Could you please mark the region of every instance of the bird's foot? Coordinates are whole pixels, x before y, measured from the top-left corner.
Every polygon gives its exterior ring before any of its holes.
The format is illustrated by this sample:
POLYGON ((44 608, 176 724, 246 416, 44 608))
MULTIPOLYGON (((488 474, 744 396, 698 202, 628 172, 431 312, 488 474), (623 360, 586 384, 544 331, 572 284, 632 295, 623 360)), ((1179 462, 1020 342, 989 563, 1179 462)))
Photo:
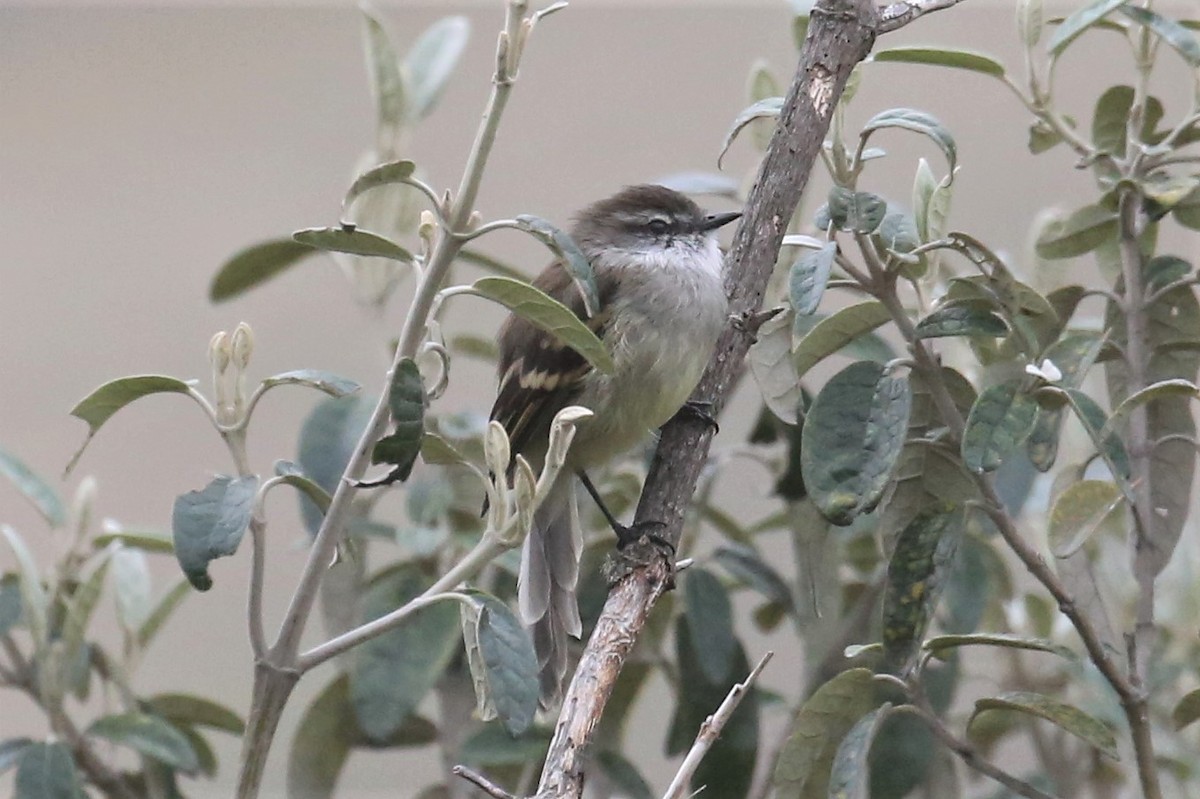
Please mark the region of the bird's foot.
POLYGON ((676 552, 675 546, 655 530, 665 530, 666 523, 651 520, 639 522, 627 526, 618 524, 613 527, 615 533, 617 537, 617 550, 623 550, 628 546, 644 539, 651 544, 665 551, 672 559, 676 552))
POLYGON ((714 403, 706 400, 689 400, 680 407, 677 415, 695 418, 711 427, 714 435, 720 432, 720 426, 712 412, 714 403))

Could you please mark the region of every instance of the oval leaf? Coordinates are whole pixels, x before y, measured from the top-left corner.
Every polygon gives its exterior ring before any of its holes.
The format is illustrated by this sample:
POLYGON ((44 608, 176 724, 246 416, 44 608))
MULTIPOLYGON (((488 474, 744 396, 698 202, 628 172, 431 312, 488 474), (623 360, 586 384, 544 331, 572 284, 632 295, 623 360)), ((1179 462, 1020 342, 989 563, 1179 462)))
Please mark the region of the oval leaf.
POLYGON ((883 604, 883 638, 885 670, 901 676, 906 675, 919 648, 948 576, 965 524, 965 513, 960 506, 942 502, 922 510, 900 533, 887 569, 887 580, 883 604))
POLYGON ((147 701, 154 712, 172 722, 203 726, 221 730, 237 735, 242 735, 245 724, 235 712, 218 703, 201 697, 179 693, 166 693, 154 696, 147 701))
POLYGON ((1124 496, 1118 486, 1112 482, 1099 480, 1083 480, 1073 484, 1055 501, 1049 520, 1048 538, 1051 550, 1056 557, 1065 558, 1076 552, 1097 529, 1121 506, 1124 496))
POLYGON ((986 388, 979 396, 970 411, 963 434, 962 457, 968 468, 976 472, 994 472, 1011 453, 1021 446, 1032 430, 1038 414, 1038 405, 1032 396, 1021 390, 1022 380, 1016 379, 986 388))
POLYGON ((755 119, 766 118, 777 118, 782 110, 784 97, 769 97, 756 102, 741 111, 734 121, 722 143, 717 161, 718 167, 720 167, 725 154, 743 128, 755 119))
POLYGON ((29 469, 22 461, 7 452, 0 450, 0 474, 9 480, 26 499, 32 503, 39 513, 51 526, 56 528, 62 525, 66 518, 66 512, 61 499, 53 488, 29 469))
POLYGON ((986 633, 943 635, 931 638, 924 643, 923 648, 939 657, 944 657, 947 650, 955 649, 964 646, 982 645, 1052 653, 1069 660, 1078 660, 1076 654, 1069 648, 1045 639, 1023 637, 1014 635, 986 633))
POLYGON ((272 376, 262 381, 262 387, 266 389, 281 385, 302 385, 319 390, 333 397, 340 397, 350 395, 360 390, 361 386, 354 381, 326 371, 307 369, 300 369, 286 372, 272 376))
POLYGON ((361 6, 364 25, 363 34, 372 94, 376 102, 377 123, 382 128, 390 128, 394 134, 403 122, 406 114, 405 88, 398 58, 386 29, 382 22, 361 6))
POLYGON ((828 794, 830 772, 840 743, 858 720, 876 706, 874 676, 870 669, 856 668, 843 671, 819 687, 797 713, 792 732, 780 751, 773 778, 779 796, 825 798, 828 794))
POLYGON ((569 308, 527 283, 500 277, 484 277, 476 281, 472 287, 476 293, 503 305, 514 313, 548 332, 573 349, 599 371, 605 374, 611 374, 614 368, 611 356, 597 337, 569 308))
POLYGON ((1172 712, 1172 720, 1176 730, 1181 730, 1200 718, 1200 689, 1195 689, 1183 697, 1172 712))
POLYGON ((935 65, 967 70, 1002 78, 1005 74, 1005 68, 1001 63, 986 55, 968 50, 940 48, 916 47, 899 47, 876 52, 869 60, 880 62, 893 62, 935 65))
POLYGON ((809 315, 816 311, 825 290, 837 252, 837 243, 832 241, 824 244, 819 250, 807 252, 796 261, 791 268, 789 282, 789 296, 794 312, 803 315, 809 315))
POLYGON ((359 196, 372 189, 382 186, 400 183, 407 183, 415 171, 416 167, 415 162, 405 159, 390 162, 376 166, 359 175, 348 190, 343 200, 343 213, 347 212, 359 196))
POLYGON ((1088 743, 1113 760, 1119 760, 1115 737, 1112 732, 1103 722, 1075 707, 1040 694, 1031 692, 1016 691, 1003 693, 999 696, 977 700, 968 726, 983 712, 989 710, 1010 710, 1040 717, 1051 722, 1088 743))
POLYGON ((87 734, 92 737, 104 739, 129 748, 186 773, 195 773, 199 768, 199 760, 187 737, 164 719, 146 713, 130 712, 101 717, 88 728, 87 734))
POLYGON ((289 238, 265 241, 246 248, 238 252, 225 262, 213 278, 209 288, 209 299, 214 303, 228 300, 271 279, 307 257, 320 252, 320 250, 289 238))
POLYGON ((1052 54, 1057 57, 1085 30, 1098 22, 1105 16, 1124 4, 1125 0, 1095 0, 1068 16, 1058 27, 1049 44, 1049 49, 1052 54))
POLYGON ((401 246, 379 235, 359 229, 350 224, 339 227, 311 228, 298 231, 293 234, 293 239, 298 242, 323 251, 344 253, 363 256, 380 257, 410 263, 414 261, 412 254, 401 246))
POLYGON ((916 329, 916 338, 928 338, 958 336, 977 336, 1000 337, 1008 333, 1008 328, 1002 317, 993 311, 983 302, 964 301, 945 304, 918 322, 916 329))
POLYGON ((889 376, 880 364, 864 361, 850 365, 829 380, 816 398, 805 419, 805 433, 801 445, 801 461, 804 481, 811 497, 824 516, 835 524, 847 525, 857 516, 874 508, 885 489, 904 442, 911 406, 911 392, 907 380, 889 376))
POLYGON ((457 64, 469 38, 470 28, 468 18, 461 16, 443 17, 426 29, 412 46, 404 60, 401 73, 406 80, 407 113, 411 120, 422 120, 433 110, 457 64))
POLYGON ((839 744, 830 774, 829 799, 869 799, 870 770, 868 766, 868 757, 872 743, 892 708, 889 702, 868 713, 858 720, 839 744))
POLYGON ((693 567, 687 571, 683 579, 685 618, 699 658, 699 664, 709 683, 718 684, 731 673, 734 659, 738 646, 733 626, 732 607, 725 587, 715 575, 700 567, 693 567))
POLYGON ((826 211, 832 224, 839 229, 862 233, 871 233, 878 229, 887 213, 887 202, 882 198, 872 193, 851 191, 836 185, 829 192, 826 211))
POLYGON ((1085 254, 1095 249, 1105 242, 1115 238, 1117 227, 1116 213, 1099 205, 1090 205, 1082 208, 1063 219, 1051 222, 1042 229, 1035 244, 1037 254, 1046 260, 1064 259, 1085 254))
POLYGON ((599 297, 593 268, 585 255, 569 235, 546 220, 536 216, 524 214, 515 218, 518 228, 534 236, 553 252, 570 275, 582 297, 586 314, 590 318, 599 310, 599 297))
POLYGON ((1153 32, 1174 49, 1194 68, 1200 68, 1200 41, 1186 28, 1178 22, 1164 17, 1148 9, 1130 5, 1122 5, 1119 10, 1131 19, 1153 32))
MULTIPOLYGON (((350 684, 351 699, 358 725, 368 740, 381 744, 402 728, 419 703, 438 680, 459 647, 460 631, 457 606, 449 602, 439 602, 417 611, 400 626, 365 643, 357 649, 350 684)), ((375 578, 364 599, 363 623, 370 622, 402 606, 428 588, 430 582, 414 564, 405 563, 375 578)))
POLYGON ((173 508, 172 527, 176 558, 192 585, 199 590, 206 591, 211 587, 212 581, 208 574, 208 563, 217 558, 235 553, 250 520, 258 486, 258 476, 232 477, 222 475, 217 477, 201 491, 192 491, 177 498, 173 508))
POLYGON ((87 795, 82 788, 70 749, 66 744, 37 742, 29 745, 23 751, 14 783, 15 799, 87 799, 87 795))
POLYGON ((844 308, 817 323, 798 343, 793 353, 793 361, 798 379, 819 362, 891 319, 890 314, 882 303, 872 300, 844 308))
MULTIPOLYGON (((870 119, 860 134, 864 142, 877 130, 885 128, 899 128, 919 133, 931 139, 942 151, 949 163, 949 173, 953 175, 956 164, 956 144, 954 138, 934 116, 921 111, 904 108, 896 108, 881 112, 870 119)), ((910 59, 924 57, 934 54, 941 54, 947 57, 959 59, 959 63, 949 65, 962 67, 967 63, 978 63, 989 62, 1000 68, 998 73, 989 73, 1003 75, 1003 67, 987 58, 962 51, 942 51, 923 48, 898 48, 876 53, 873 59, 899 61, 907 59, 898 56, 906 56, 910 59)), ((947 63, 935 61, 916 61, 916 63, 947 63)))
POLYGON ((762 394, 764 402, 773 414, 787 424, 796 424, 802 394, 798 375, 793 364, 791 351, 793 319, 791 313, 780 313, 765 322, 757 332, 756 339, 748 351, 747 358, 752 375, 762 394))
POLYGON ((71 470, 92 438, 103 424, 117 412, 130 403, 142 397, 157 393, 190 393, 191 389, 188 383, 176 378, 160 375, 141 375, 122 378, 108 382, 96 389, 73 407, 69 414, 86 422, 90 428, 87 437, 66 467, 67 473, 71 470))
POLYGON ((528 632, 508 607, 494 598, 480 610, 476 635, 480 657, 486 673, 490 701, 499 719, 511 736, 520 736, 531 726, 538 707, 539 688, 537 656, 528 632))
POLYGON ((17 576, 21 607, 25 623, 28 627, 35 647, 40 649, 46 641, 47 629, 47 616, 49 601, 40 573, 32 556, 21 537, 16 530, 5 524, 0 524, 0 534, 7 542, 15 557, 18 568, 17 576))

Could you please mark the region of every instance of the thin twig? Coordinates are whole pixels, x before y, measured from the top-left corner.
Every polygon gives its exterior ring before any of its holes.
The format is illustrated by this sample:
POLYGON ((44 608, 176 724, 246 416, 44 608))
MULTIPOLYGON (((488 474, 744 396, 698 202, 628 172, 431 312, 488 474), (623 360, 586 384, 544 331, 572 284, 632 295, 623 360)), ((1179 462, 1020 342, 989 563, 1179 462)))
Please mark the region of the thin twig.
POLYGON ((698 766, 711 747, 719 737, 725 725, 774 654, 768 650, 742 683, 735 684, 717 710, 704 721, 692 746, 680 766, 663 796, 663 799, 678 799, 683 796, 698 766))
POLYGON ((496 799, 516 799, 514 795, 493 783, 482 775, 463 765, 455 765, 452 770, 453 773, 474 784, 486 793, 496 799))
POLYGON ((894 31, 907 25, 926 14, 952 7, 963 0, 902 0, 879 8, 879 17, 880 21, 878 33, 886 33, 894 31))

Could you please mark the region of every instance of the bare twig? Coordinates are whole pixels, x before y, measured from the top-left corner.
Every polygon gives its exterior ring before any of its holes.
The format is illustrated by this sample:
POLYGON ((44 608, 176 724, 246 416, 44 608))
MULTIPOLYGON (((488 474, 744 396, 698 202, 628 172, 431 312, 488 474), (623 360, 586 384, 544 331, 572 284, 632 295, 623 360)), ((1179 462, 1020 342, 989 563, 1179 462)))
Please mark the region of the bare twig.
POLYGON ((455 765, 452 770, 454 774, 474 784, 494 799, 516 799, 513 794, 496 785, 482 775, 462 765, 455 765))
POLYGON ((719 707, 702 725, 694 743, 684 759, 663 796, 667 799, 680 799, 684 794, 691 779, 703 758, 718 738, 727 722, 773 655, 773 652, 767 651, 742 683, 735 684, 719 707))

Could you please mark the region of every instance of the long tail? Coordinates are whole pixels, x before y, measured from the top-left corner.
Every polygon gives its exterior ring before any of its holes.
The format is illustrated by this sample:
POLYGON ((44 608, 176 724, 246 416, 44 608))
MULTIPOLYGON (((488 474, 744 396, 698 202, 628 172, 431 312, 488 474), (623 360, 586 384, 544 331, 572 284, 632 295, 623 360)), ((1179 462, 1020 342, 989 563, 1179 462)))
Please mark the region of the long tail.
POLYGON ((524 543, 518 582, 518 603, 522 619, 531 629, 540 668, 541 705, 548 706, 558 701, 567 667, 568 635, 578 638, 581 633, 581 623, 575 593, 578 578, 582 539, 572 475, 564 472, 556 480, 544 502, 535 513, 531 530, 524 543))

